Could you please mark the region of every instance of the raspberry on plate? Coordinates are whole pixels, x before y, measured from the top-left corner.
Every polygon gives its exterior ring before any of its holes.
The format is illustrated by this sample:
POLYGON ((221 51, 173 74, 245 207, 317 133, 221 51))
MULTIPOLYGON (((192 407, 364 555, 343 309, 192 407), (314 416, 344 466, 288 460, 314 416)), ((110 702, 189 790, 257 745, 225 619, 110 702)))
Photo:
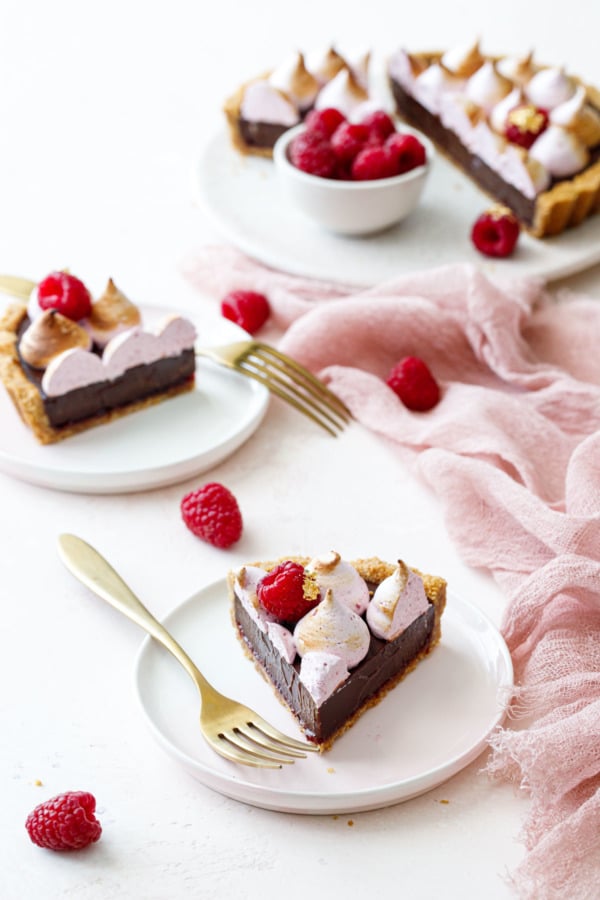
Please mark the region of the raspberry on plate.
POLYGON ((426 152, 424 146, 415 136, 411 134, 395 132, 388 137, 385 143, 385 146, 395 159, 397 168, 397 173, 402 174, 415 168, 424 165, 426 161, 426 152))
POLYGON ((330 138, 338 127, 345 121, 345 117, 338 108, 328 107, 323 109, 314 109, 309 112, 304 121, 305 126, 308 131, 326 138, 330 138))
POLYGON ((81 280, 67 273, 60 271, 56 271, 51 273, 38 284, 37 292, 39 305, 42 310, 54 309, 69 319, 77 321, 88 316, 91 312, 92 300, 90 293, 81 280))
POLYGON ((325 178, 331 178, 335 176, 337 165, 337 157, 328 139, 315 132, 305 131, 296 136, 290 145, 289 153, 292 164, 306 173, 325 178))
POLYGON ((418 357, 405 357, 394 366, 387 379, 387 383, 398 396, 406 407, 414 411, 428 411, 438 403, 440 398, 440 390, 438 385, 426 363, 418 357))
POLYGON ((372 180, 391 177, 398 174, 394 157, 385 147, 369 145, 358 153, 352 164, 351 171, 353 180, 372 180))
POLYGON ((235 290, 228 293, 221 302, 221 312, 224 317, 240 326, 249 333, 253 334, 259 330, 269 317, 270 313, 270 306, 264 294, 247 290, 235 290))
POLYGON ((82 849, 100 838, 102 830, 100 823, 95 816, 96 800, 91 793, 79 791, 72 791, 60 794, 38 805, 28 816, 25 825, 32 842, 41 847, 58 851, 82 849))
POLYGON ((301 564, 288 560, 275 567, 257 585, 257 595, 262 607, 282 622, 295 623, 313 608, 321 600, 319 589, 314 576, 306 571, 301 564))
POLYGON ((198 537, 219 548, 226 549, 239 540, 242 534, 243 523, 241 513, 236 498, 224 485, 212 482, 208 483, 184 496, 180 505, 182 518, 187 527, 198 537))
POLYGON ((498 205, 492 207, 478 217, 473 226, 471 233, 471 240, 478 251, 487 256, 501 258, 509 256, 513 251, 517 243, 520 232, 519 222, 511 211, 506 207, 498 205))

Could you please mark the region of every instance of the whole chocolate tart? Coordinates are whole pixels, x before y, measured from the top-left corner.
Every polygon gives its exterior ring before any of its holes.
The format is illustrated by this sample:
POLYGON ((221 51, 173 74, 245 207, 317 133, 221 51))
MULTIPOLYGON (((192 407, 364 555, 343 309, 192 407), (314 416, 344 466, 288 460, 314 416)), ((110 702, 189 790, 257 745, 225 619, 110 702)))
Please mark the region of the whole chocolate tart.
MULTIPOLYGON (((360 661, 350 669, 345 678, 324 697, 315 698, 314 692, 301 676, 302 660, 298 652, 292 659, 293 651, 285 658, 277 641, 272 640, 268 631, 252 611, 252 605, 242 597, 239 578, 245 567, 229 574, 228 579, 233 623, 244 650, 274 689, 278 697, 292 712, 309 741, 318 745, 320 750, 326 750, 368 709, 376 704, 428 655, 441 640, 441 618, 446 602, 446 581, 441 577, 423 574, 411 569, 412 576, 421 580, 425 598, 423 610, 395 636, 388 640, 376 635, 368 624, 367 652, 360 661)), ((380 584, 392 577, 398 567, 374 557, 348 563, 365 582, 371 599, 380 584)), ((282 560, 251 564, 270 573, 282 560)), ((311 561, 304 557, 292 557, 294 561, 308 567, 311 561)), ((363 612, 360 618, 366 624, 368 613, 363 612)))
POLYGON ((476 45, 445 51, 410 53, 401 48, 389 59, 388 76, 398 115, 432 139, 443 154, 495 201, 510 208, 527 231, 537 237, 556 235, 580 223, 600 210, 600 93, 560 68, 536 64, 531 53, 525 58, 485 56, 476 45))

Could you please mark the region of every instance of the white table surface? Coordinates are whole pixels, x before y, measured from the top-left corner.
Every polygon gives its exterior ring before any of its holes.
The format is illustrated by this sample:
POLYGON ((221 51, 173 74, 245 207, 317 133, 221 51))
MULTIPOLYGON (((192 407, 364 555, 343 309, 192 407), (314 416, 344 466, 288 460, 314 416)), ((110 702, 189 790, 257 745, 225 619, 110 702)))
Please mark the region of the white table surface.
MULTIPOLYGON (((438 505, 390 447, 354 424, 336 443, 277 400, 272 402, 262 427, 240 450, 205 476, 169 488, 130 495, 76 495, 38 488, 0 474, 2 646, 0 665, 2 799, 0 817, 0 896, 5 900, 137 898, 306 897, 382 895, 385 889, 419 900, 479 895, 494 900, 513 896, 504 879, 525 853, 518 836, 529 802, 510 786, 492 783, 480 772, 485 755, 447 783, 412 801, 378 811, 342 816, 298 816, 264 811, 220 796, 191 779, 152 741, 134 697, 131 667, 143 633, 81 588, 59 563, 55 547, 59 531, 77 532, 103 551, 159 616, 242 560, 300 551, 317 552, 335 545, 349 556, 374 553, 445 574, 453 590, 501 621, 505 599, 488 577, 465 566, 446 533, 438 505), (29 810, 43 799, 70 788, 94 792, 105 833, 92 852, 62 855, 43 851, 31 845, 22 825, 29 810), (205 480, 224 481, 238 497, 246 520, 243 540, 227 553, 194 539, 179 520, 179 501, 185 492, 205 480)), ((192 202, 191 174, 204 139, 220 124, 220 102, 241 80, 280 60, 287 50, 335 43, 441 48, 479 33, 490 51, 535 49, 539 60, 563 63, 600 85, 596 0, 572 0, 566 25, 539 1, 482 4, 476 0, 391 7, 383 0, 337 5, 304 0, 296 15, 275 0, 158 3, 108 0, 96 6, 58 0, 51 3, 4 0, 0 17, 0 271, 39 277, 63 265, 94 283, 111 274, 131 296, 179 308, 211 303, 191 289, 180 273, 185 254, 220 237, 192 202)), ((600 266, 564 282, 600 297, 600 266)))

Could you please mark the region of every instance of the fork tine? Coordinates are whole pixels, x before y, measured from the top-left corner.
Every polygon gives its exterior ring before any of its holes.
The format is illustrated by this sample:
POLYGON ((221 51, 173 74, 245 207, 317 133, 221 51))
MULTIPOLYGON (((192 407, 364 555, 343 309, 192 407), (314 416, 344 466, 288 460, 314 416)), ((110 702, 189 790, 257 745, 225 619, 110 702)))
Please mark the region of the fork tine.
POLYGON ((229 730, 220 732, 218 736, 223 744, 224 741, 230 750, 233 748, 234 752, 240 753, 245 755, 250 759, 260 764, 268 763, 270 768, 274 763, 277 766, 293 764, 296 760, 288 756, 281 756, 277 753, 267 752, 251 739, 246 737, 242 731, 237 726, 229 730))
POLYGON ((257 738, 255 738, 242 726, 237 726, 229 731, 222 733, 222 737, 233 744, 238 748, 247 752, 261 759, 266 759, 284 764, 293 764, 296 760, 296 754, 281 750, 273 745, 259 742, 257 738))
POLYGON ((317 379, 301 367, 296 368, 287 362, 288 358, 280 355, 270 355, 270 350, 267 346, 254 343, 248 347, 246 351, 238 360, 239 367, 247 373, 254 372, 264 377, 270 389, 286 399, 293 405, 301 404, 303 411, 309 410, 317 415, 335 429, 342 429, 351 417, 345 406, 317 379))
POLYGON ((208 741, 213 750, 221 756, 232 762, 249 766, 255 768, 282 769, 282 762, 267 757, 254 754, 232 742, 224 734, 208 741))
POLYGON ((246 358, 239 361, 239 369, 262 383, 272 392, 314 421, 336 438, 338 430, 342 430, 343 424, 334 419, 328 412, 322 409, 312 400, 304 396, 289 382, 282 379, 265 365, 261 365, 253 359, 246 358))
POLYGON ((247 724, 256 728, 280 744, 282 744, 286 747, 304 752, 319 752, 318 746, 305 741, 299 741, 284 734, 276 729, 261 717, 255 714, 252 721, 247 724))
POLYGON ((263 373, 273 384, 277 384, 282 391, 287 391, 299 401, 317 412, 336 428, 341 429, 349 422, 350 416, 338 405, 334 405, 325 391, 316 389, 312 384, 304 379, 300 380, 295 371, 273 359, 267 358, 260 353, 256 354, 251 350, 240 362, 242 367, 250 366, 263 373))
MULTIPOLYGON (((255 342, 254 349, 263 359, 267 359, 281 371, 291 377, 290 370, 300 377, 306 390, 326 403, 331 410, 347 421, 352 420, 352 414, 342 400, 311 372, 294 359, 282 353, 275 348, 263 343, 255 342)), ((297 383, 297 379, 292 379, 297 383)))
POLYGON ((353 417, 342 401, 310 372, 295 361, 266 344, 255 341, 240 341, 226 346, 196 347, 196 356, 202 356, 251 378, 258 382, 326 430, 329 434, 335 437, 353 417))
POLYGON ((285 746, 264 733, 254 722, 250 722, 247 726, 238 726, 234 729, 237 734, 239 734, 249 741, 256 747, 294 758, 306 758, 306 754, 303 746, 302 750, 285 746))

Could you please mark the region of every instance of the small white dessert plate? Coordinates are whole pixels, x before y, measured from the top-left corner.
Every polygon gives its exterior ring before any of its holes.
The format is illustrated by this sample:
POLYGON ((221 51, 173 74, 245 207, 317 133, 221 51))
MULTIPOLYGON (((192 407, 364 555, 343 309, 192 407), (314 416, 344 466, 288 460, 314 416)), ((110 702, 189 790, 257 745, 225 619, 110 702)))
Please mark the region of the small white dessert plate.
MULTIPOLYGON (((199 702, 193 682, 171 655, 149 637, 143 642, 135 667, 136 690, 151 731, 162 747, 204 785, 236 800, 267 809, 294 813, 317 814, 355 812, 385 807, 424 793, 456 774, 481 753, 492 730, 502 721, 512 681, 512 667, 509 652, 499 632, 478 609, 451 594, 442 621, 442 641, 435 651, 377 705, 369 710, 324 754, 312 754, 280 770, 263 770, 234 765, 216 755, 203 740, 198 723, 199 702)), ((250 706, 284 732, 302 738, 295 721, 245 655, 231 625, 226 582, 220 579, 188 599, 167 616, 164 622, 218 689, 250 706)))
POLYGON ((196 200, 200 208, 210 214, 222 235, 246 254, 268 265, 294 274, 335 281, 354 286, 373 286, 408 272, 459 262, 475 264, 490 274, 514 276, 538 276, 549 280, 578 272, 600 261, 600 215, 593 216, 581 225, 557 237, 537 240, 523 233, 514 254, 507 259, 493 260, 480 255, 471 244, 470 233, 475 219, 492 204, 490 200, 438 152, 435 158, 418 207, 400 224, 381 232, 360 237, 333 234, 308 219, 288 198, 270 159, 243 156, 234 150, 226 133, 222 131, 213 136, 204 149, 195 173, 196 200))
MULTIPOLYGON (((4 387, 0 383, 0 471, 26 482, 63 491, 93 493, 124 493, 156 488, 179 482, 207 470, 235 451, 258 427, 267 409, 269 397, 267 389, 248 378, 198 357, 195 390, 89 430, 53 445, 39 446, 30 430, 23 424, 4 387)), ((205 317, 195 312, 185 312, 197 327, 199 346, 223 344, 249 337, 238 325, 220 317, 205 317)), ((143 308, 145 318, 170 313, 173 309, 143 308)))

